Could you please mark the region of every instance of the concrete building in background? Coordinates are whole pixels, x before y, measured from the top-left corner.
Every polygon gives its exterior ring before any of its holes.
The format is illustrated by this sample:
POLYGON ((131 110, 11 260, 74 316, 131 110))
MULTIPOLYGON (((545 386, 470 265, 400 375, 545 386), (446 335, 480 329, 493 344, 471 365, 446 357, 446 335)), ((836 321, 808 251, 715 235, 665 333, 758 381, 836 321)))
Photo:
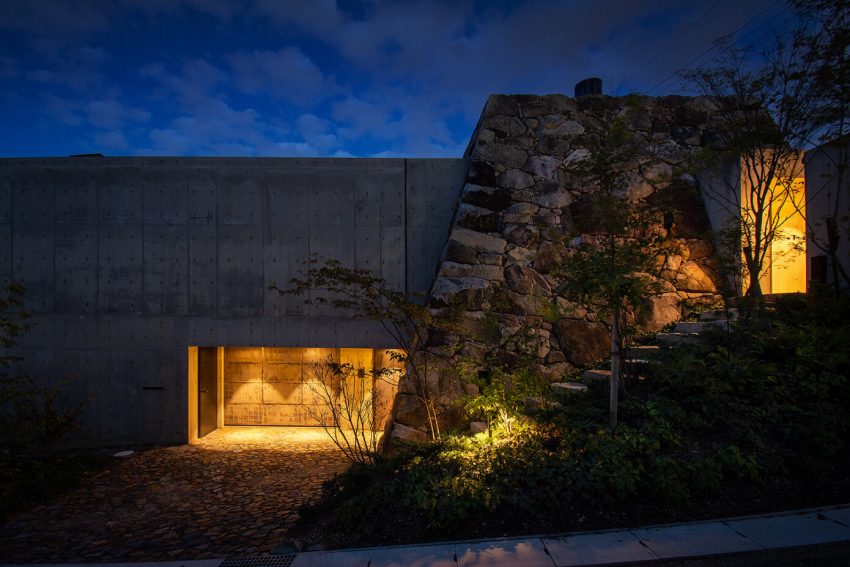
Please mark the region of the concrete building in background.
POLYGON ((806 172, 807 200, 806 205, 809 243, 807 250, 809 271, 808 276, 809 281, 833 286, 836 278, 842 287, 846 287, 847 283, 840 273, 840 269, 832 266, 825 250, 829 248, 831 242, 835 243, 837 257, 841 263, 841 268, 846 271, 850 270, 850 134, 844 137, 822 145, 806 153, 804 160, 806 172))
POLYGON ((81 429, 75 441, 84 444, 183 443, 224 424, 309 424, 303 406, 310 403, 305 373, 310 362, 328 357, 364 363, 385 356, 385 348, 395 346, 376 323, 352 319, 327 307, 306 307, 302 298, 281 295, 270 286, 284 287, 309 257, 332 257, 354 267, 366 267, 412 297, 429 291, 467 169, 464 159, 354 159, 124 158, 84 157, 72 159, 0 159, 0 282, 22 282, 32 327, 20 340, 21 370, 45 385, 60 386, 75 400, 87 401, 81 429))
MULTIPOLYGON (((651 328, 660 328, 698 308, 721 301, 722 282, 712 230, 723 228, 738 209, 721 206, 711 195, 743 198, 746 179, 739 164, 713 175, 686 176, 688 158, 717 139, 716 104, 703 97, 607 97, 592 93, 587 96, 491 95, 463 159, 116 158, 0 159, 0 283, 22 282, 33 327, 20 339, 21 372, 87 403, 77 444, 185 443, 225 425, 314 425, 311 410, 319 405, 310 388, 310 365, 329 359, 366 368, 393 366, 386 349, 396 346, 380 325, 325 306, 305 306, 303 298, 278 294, 311 257, 334 258, 346 266, 367 268, 413 299, 427 295, 430 307, 461 304, 458 332, 433 334, 434 346, 450 354, 440 369, 431 368, 437 402, 456 410, 469 385, 459 383, 454 356, 495 348, 509 357, 517 329, 534 330, 539 371, 555 380, 608 354, 611 336, 602 318, 559 295, 557 267, 577 234, 587 233, 588 194, 596 190, 582 170, 606 125, 621 122, 654 159, 629 173, 625 196, 658 212, 653 229, 673 245, 654 276, 665 287, 662 296, 650 298, 651 328), (539 312, 545 304, 564 310, 551 322, 539 312), (498 338, 484 321, 487 313, 498 316, 498 338)), ((813 247, 784 249, 773 247, 764 291, 776 293, 805 290, 807 264, 816 265, 813 247)), ((417 396, 402 382, 392 410, 392 435, 425 435, 417 396)), ((807 157, 807 179, 784 173, 801 200, 806 183, 816 186, 828 167, 823 149, 807 157)), ((786 243, 806 237, 797 207, 789 207, 786 243)), ((809 200, 804 205, 811 215, 821 215, 822 203, 809 200)), ((834 194, 828 183, 819 195, 834 194)))

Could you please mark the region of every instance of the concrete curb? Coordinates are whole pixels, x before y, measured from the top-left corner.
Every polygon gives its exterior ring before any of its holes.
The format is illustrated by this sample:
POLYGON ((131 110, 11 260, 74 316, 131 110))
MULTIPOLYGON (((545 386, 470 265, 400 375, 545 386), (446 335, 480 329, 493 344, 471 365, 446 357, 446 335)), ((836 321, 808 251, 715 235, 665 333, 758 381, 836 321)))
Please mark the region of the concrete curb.
MULTIPOLYGON (((637 528, 535 535, 520 537, 440 542, 424 544, 307 552, 276 556, 188 561, 80 564, 87 565, 133 567, 236 567, 508 567, 573 567, 593 565, 631 565, 661 563, 668 565, 796 565, 811 559, 832 561, 839 559, 850 562, 850 504, 676 524, 649 525, 637 528)), ((41 567, 68 567, 70 564, 41 564, 41 567)), ((0 567, 25 567, 19 564, 0 564, 0 567)))

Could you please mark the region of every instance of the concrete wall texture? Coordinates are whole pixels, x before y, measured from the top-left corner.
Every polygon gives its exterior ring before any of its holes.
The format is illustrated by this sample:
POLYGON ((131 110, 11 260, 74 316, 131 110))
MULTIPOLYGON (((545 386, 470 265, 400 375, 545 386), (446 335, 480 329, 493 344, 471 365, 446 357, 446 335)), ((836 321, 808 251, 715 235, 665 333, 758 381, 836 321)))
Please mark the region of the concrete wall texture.
MULTIPOLYGON (((834 286, 838 265, 834 269, 824 249, 828 248, 830 240, 827 229, 827 217, 834 217, 837 221, 837 234, 846 236, 837 240, 836 259, 845 270, 850 268, 850 240, 847 236, 850 219, 850 202, 844 197, 850 188, 850 177, 846 170, 850 160, 850 137, 845 137, 836 141, 823 145, 807 153, 804 159, 807 191, 806 206, 806 214, 809 220, 808 227, 807 265, 809 266, 809 281, 823 275, 822 283, 834 286), (811 268, 814 262, 822 261, 822 274, 813 274, 811 268)), ((837 279, 842 288, 847 286, 839 271, 837 279)))
POLYGON ((77 400, 88 400, 79 441, 88 444, 159 443, 183 442, 187 439, 188 346, 387 347, 390 341, 377 324, 354 319, 325 307, 305 307, 301 298, 280 295, 269 286, 285 286, 311 254, 335 258, 350 266, 367 267, 408 293, 429 291, 468 167, 464 159, 125 158, 0 159, 0 283, 23 282, 32 327, 21 339, 22 370, 41 383, 63 387, 77 400))

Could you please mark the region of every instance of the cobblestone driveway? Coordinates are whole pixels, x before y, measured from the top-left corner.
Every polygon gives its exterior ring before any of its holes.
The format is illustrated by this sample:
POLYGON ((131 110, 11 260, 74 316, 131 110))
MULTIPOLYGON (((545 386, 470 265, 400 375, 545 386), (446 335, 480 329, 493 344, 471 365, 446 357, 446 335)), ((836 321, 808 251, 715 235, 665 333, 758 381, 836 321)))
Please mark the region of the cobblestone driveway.
POLYGON ((282 542, 297 516, 297 506, 317 496, 323 481, 346 468, 347 462, 319 428, 229 427, 206 436, 199 444, 149 449, 121 459, 70 494, 12 519, 0 529, 0 562, 82 562, 192 559, 266 554, 282 542))

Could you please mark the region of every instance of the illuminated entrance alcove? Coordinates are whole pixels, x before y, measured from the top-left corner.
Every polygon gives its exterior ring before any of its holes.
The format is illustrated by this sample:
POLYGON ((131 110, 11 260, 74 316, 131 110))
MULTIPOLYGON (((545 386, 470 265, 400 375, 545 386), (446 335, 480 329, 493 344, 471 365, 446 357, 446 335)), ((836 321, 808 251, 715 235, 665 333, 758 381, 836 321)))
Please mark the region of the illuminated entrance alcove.
MULTIPOLYGON (((763 204, 764 212, 762 216, 764 238, 769 244, 764 254, 764 260, 760 280, 762 294, 773 294, 806 292, 807 286, 805 202, 805 179, 801 177, 788 177, 775 179, 763 204)), ((756 232, 753 219, 747 219, 748 215, 752 216, 753 207, 749 206, 743 197, 742 217, 753 225, 751 231, 756 232)), ((743 270, 742 292, 748 288, 747 270, 743 270)))
POLYGON ((380 430, 386 421, 402 364, 392 358, 392 350, 364 348, 242 347, 189 347, 189 381, 188 427, 190 443, 218 428, 229 426, 309 426, 334 425, 329 417, 332 408, 344 403, 363 403, 372 413, 367 421, 380 430), (329 378, 329 364, 349 369, 344 380, 329 378), (388 369, 383 378, 374 376, 374 369, 388 369))

